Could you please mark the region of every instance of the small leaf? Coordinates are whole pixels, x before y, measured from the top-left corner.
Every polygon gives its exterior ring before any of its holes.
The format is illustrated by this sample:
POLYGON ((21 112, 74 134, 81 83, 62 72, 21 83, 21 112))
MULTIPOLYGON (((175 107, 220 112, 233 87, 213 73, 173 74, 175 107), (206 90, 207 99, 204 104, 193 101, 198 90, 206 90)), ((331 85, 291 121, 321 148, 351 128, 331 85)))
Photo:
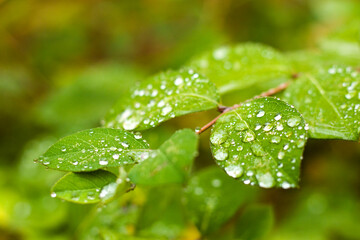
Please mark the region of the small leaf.
POLYGON ((356 141, 359 139, 360 125, 360 74, 349 67, 345 68, 341 67, 332 67, 328 69, 321 70, 317 73, 313 74, 308 73, 303 75, 293 83, 289 87, 284 93, 284 99, 295 106, 303 115, 309 126, 310 137, 315 138, 352 140, 356 141))
POLYGON ((185 194, 184 198, 188 213, 192 220, 197 226, 202 233, 214 232, 232 216, 242 204, 253 200, 255 193, 255 189, 242 184, 228 176, 217 167, 211 167, 197 173, 189 182, 189 183, 185 190, 185 194))
POLYGON ((139 164, 134 166, 130 171, 128 176, 134 184, 150 185, 155 185, 169 183, 180 183, 184 181, 190 170, 193 160, 197 153, 198 136, 191 129, 184 129, 176 132, 172 137, 162 144, 158 150, 152 152, 149 156, 149 158, 139 164))
POLYGON ((202 76, 190 69, 183 69, 179 71, 170 71, 156 75, 146 81, 143 82, 128 95, 122 97, 114 107, 110 111, 105 118, 105 126, 109 127, 120 128, 127 130, 143 130, 154 127, 165 121, 175 117, 195 112, 202 111, 214 108, 219 104, 219 96, 215 85, 206 78, 202 76))
POLYGON ((235 228, 234 239, 240 239, 253 240, 264 239, 271 229, 273 225, 274 220, 273 211, 271 206, 259 205, 252 205, 254 206, 247 207, 241 216, 236 223, 235 228))
POLYGON ((272 98, 267 97, 265 98, 260 98, 244 103, 241 107, 227 113, 218 119, 212 130, 210 139, 212 153, 218 165, 222 167, 229 175, 242 181, 246 184, 257 185, 266 188, 277 187, 288 188, 297 186, 299 178, 299 169, 303 151, 307 138, 307 127, 303 118, 294 108, 282 101, 272 98))
POLYGON ((39 157, 38 161, 42 164, 50 168, 59 170, 76 172, 83 171, 93 171, 97 169, 108 167, 117 167, 129 164, 133 164, 142 160, 141 158, 149 154, 148 145, 144 140, 139 138, 139 136, 122 130, 102 128, 96 128, 79 132, 61 139, 49 148, 43 155, 39 157))
POLYGON ((87 203, 96 203, 102 200, 108 193, 111 189, 115 188, 114 193, 116 189, 116 176, 109 172, 101 170, 96 171, 84 173, 68 173, 63 177, 53 186, 51 195, 71 202, 86 204, 87 203))
POLYGON ((290 77, 291 73, 291 69, 287 60, 278 52, 270 47, 258 44, 246 43, 230 47, 230 46, 218 48, 213 51, 205 53, 192 60, 188 65, 195 68, 201 73, 205 74, 219 88, 219 92, 222 94, 233 91, 249 88, 255 84, 265 82, 276 79, 284 79, 284 81, 290 77))

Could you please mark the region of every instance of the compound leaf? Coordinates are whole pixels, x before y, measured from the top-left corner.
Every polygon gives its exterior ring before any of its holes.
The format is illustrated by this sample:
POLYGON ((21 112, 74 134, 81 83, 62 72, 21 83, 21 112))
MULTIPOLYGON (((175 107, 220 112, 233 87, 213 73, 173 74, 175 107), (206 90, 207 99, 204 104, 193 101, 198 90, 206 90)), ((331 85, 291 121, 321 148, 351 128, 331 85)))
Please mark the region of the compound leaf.
POLYGON ((155 185, 167 183, 180 183, 184 181, 191 168, 193 160, 197 153, 198 137, 196 133, 189 129, 184 129, 178 131, 165 142, 161 145, 159 149, 151 153, 146 160, 134 166, 129 173, 129 177, 133 183, 145 185, 155 185))
POLYGON ((129 164, 133 164, 141 160, 145 155, 149 154, 148 145, 145 140, 141 139, 141 135, 135 134, 118 129, 96 128, 79 132, 61 139, 49 148, 43 155, 39 157, 38 162, 50 168, 65 171, 71 171, 75 172, 84 171, 93 171, 101 168, 110 167, 117 167, 129 164))
POLYGON ((356 141, 359 139, 360 125, 360 74, 351 68, 335 67, 330 67, 332 68, 320 70, 316 73, 312 74, 308 73, 303 75, 288 87, 284 94, 284 99, 295 106, 303 115, 309 126, 310 137, 315 138, 352 140, 356 141))
POLYGON ((237 90, 245 89, 249 88, 255 84, 265 82, 276 79, 288 79, 291 74, 291 68, 289 63, 286 58, 282 56, 279 52, 270 47, 259 44, 249 43, 241 44, 232 47, 228 46, 219 48, 201 55, 193 59, 188 65, 195 68, 201 73, 205 74, 218 87, 221 94, 237 90))
POLYGON ((110 111, 105 118, 105 126, 109 127, 120 128, 127 130, 143 130, 154 127, 162 122, 172 118, 190 113, 211 109, 216 107, 219 102, 219 95, 215 85, 206 78, 190 69, 183 69, 179 71, 168 71, 154 76, 146 81, 143 82, 128 95, 122 97, 114 107, 110 111))
POLYGON ((113 188, 115 193, 116 185, 116 176, 109 172, 102 170, 98 170, 98 171, 82 173, 68 173, 63 177, 53 186, 52 191, 52 197, 56 197, 72 202, 86 204, 99 202, 108 195, 108 192, 113 188))
POLYGON ((242 181, 246 184, 257 185, 264 188, 279 187, 285 188, 296 187, 298 184, 300 163, 305 143, 307 139, 307 126, 301 115, 292 107, 284 102, 273 98, 268 97, 264 98, 260 98, 246 102, 241 107, 226 113, 218 119, 212 130, 210 139, 212 153, 218 165, 224 169, 229 175, 242 181))

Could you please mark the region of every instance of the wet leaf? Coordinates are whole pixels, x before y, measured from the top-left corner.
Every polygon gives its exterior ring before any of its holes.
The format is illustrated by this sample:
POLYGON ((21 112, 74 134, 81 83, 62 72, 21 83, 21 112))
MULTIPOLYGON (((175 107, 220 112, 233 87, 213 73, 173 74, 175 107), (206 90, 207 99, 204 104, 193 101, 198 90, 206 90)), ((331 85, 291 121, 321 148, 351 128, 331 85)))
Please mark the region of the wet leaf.
POLYGON ((82 173, 68 173, 57 182, 53 187, 51 196, 66 200, 72 202, 84 204, 96 203, 100 201, 108 195, 112 190, 115 195, 116 185, 116 176, 108 171, 99 170, 98 171, 82 173))
POLYGON ((39 157, 38 162, 50 168, 65 171, 71 171, 75 172, 84 171, 93 171, 97 169, 108 167, 117 167, 129 164, 133 164, 142 161, 143 157, 149 154, 148 145, 140 136, 123 130, 102 128, 96 128, 79 132, 61 139, 49 148, 43 155, 39 157))
POLYGON ((300 165, 303 151, 307 138, 307 126, 301 115, 294 108, 282 101, 272 98, 267 97, 265 98, 260 98, 246 102, 241 107, 227 113, 218 119, 212 130, 210 140, 212 153, 218 165, 224 169, 228 175, 238 179, 246 184, 257 185, 264 188, 279 187, 287 189, 298 185, 300 165))
POLYGON ((110 127, 119 128, 127 130, 143 130, 154 127, 165 121, 175 117, 195 112, 202 111, 214 108, 219 104, 219 96, 215 85, 206 78, 190 69, 183 69, 179 71, 168 71, 154 76, 143 82, 128 95, 121 98, 118 102, 109 112, 105 118, 105 126, 110 127))
POLYGON ((270 231, 273 225, 274 220, 273 211, 271 206, 259 205, 254 205, 246 208, 236 223, 235 230, 234 239, 239 239, 254 240, 263 239, 270 231))
POLYGON ((360 125, 360 94, 360 74, 355 71, 351 68, 336 67, 332 67, 325 70, 321 70, 317 73, 313 74, 308 73, 303 75, 292 84, 284 93, 284 99, 295 106, 303 115, 309 126, 310 137, 315 138, 352 140, 356 141, 359 139, 360 125))
POLYGON ((284 79, 284 81, 290 77, 291 73, 291 69, 287 60, 278 52, 270 47, 259 44, 248 43, 232 46, 228 46, 219 48, 201 55, 193 59, 188 65, 195 68, 201 73, 205 74, 218 87, 221 94, 237 90, 245 89, 249 88, 255 84, 277 79, 284 79))
POLYGON ((199 172, 190 180, 188 185, 185 190, 185 202, 187 207, 188 213, 192 220, 197 226, 202 233, 207 233, 215 231, 232 216, 241 205, 252 200, 256 190, 242 184, 228 176, 217 167, 210 167, 199 172))
POLYGON ((186 178, 192 165, 193 160, 197 153, 198 137, 195 132, 189 129, 184 129, 178 131, 165 142, 161 145, 159 149, 151 153, 146 160, 133 167, 129 173, 129 177, 133 183, 144 185, 155 185, 169 183, 182 183, 186 178))

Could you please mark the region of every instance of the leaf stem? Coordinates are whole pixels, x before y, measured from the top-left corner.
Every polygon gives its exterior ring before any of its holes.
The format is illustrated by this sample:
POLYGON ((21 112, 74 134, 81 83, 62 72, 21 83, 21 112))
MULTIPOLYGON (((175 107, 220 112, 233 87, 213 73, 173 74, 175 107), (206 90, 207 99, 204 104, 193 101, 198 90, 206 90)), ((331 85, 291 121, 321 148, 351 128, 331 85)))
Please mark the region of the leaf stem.
MULTIPOLYGON (((215 124, 218 119, 223 115, 228 112, 240 107, 242 104, 241 102, 240 104, 236 104, 230 107, 223 106, 219 106, 217 110, 221 112, 221 114, 220 114, 208 123, 202 127, 198 130, 195 132, 199 135, 205 131, 209 128, 214 124, 215 124)), ((283 83, 274 88, 272 88, 252 98, 252 99, 256 99, 259 98, 273 95, 281 91, 282 91, 288 87, 290 83, 290 81, 283 83)), ((297 78, 299 76, 296 74, 294 74, 293 79, 297 78)))

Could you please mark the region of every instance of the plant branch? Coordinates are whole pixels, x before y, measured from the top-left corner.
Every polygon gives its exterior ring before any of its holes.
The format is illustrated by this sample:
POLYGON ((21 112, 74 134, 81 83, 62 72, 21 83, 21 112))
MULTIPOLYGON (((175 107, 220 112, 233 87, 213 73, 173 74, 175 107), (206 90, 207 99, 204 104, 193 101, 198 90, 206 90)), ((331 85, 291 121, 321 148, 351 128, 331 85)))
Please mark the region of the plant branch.
MULTIPOLYGON (((230 111, 240 107, 242 104, 243 103, 237 104, 236 104, 230 107, 220 106, 219 105, 218 110, 222 113, 220 114, 208 123, 198 130, 195 132, 199 135, 205 131, 213 125, 221 116, 230 111)), ((281 91, 282 91, 288 87, 290 83, 290 81, 283 83, 278 86, 274 88, 272 88, 258 95, 251 99, 255 99, 259 98, 273 95, 281 91)), ((296 75, 295 74, 293 78, 297 78, 297 73, 296 75)))

